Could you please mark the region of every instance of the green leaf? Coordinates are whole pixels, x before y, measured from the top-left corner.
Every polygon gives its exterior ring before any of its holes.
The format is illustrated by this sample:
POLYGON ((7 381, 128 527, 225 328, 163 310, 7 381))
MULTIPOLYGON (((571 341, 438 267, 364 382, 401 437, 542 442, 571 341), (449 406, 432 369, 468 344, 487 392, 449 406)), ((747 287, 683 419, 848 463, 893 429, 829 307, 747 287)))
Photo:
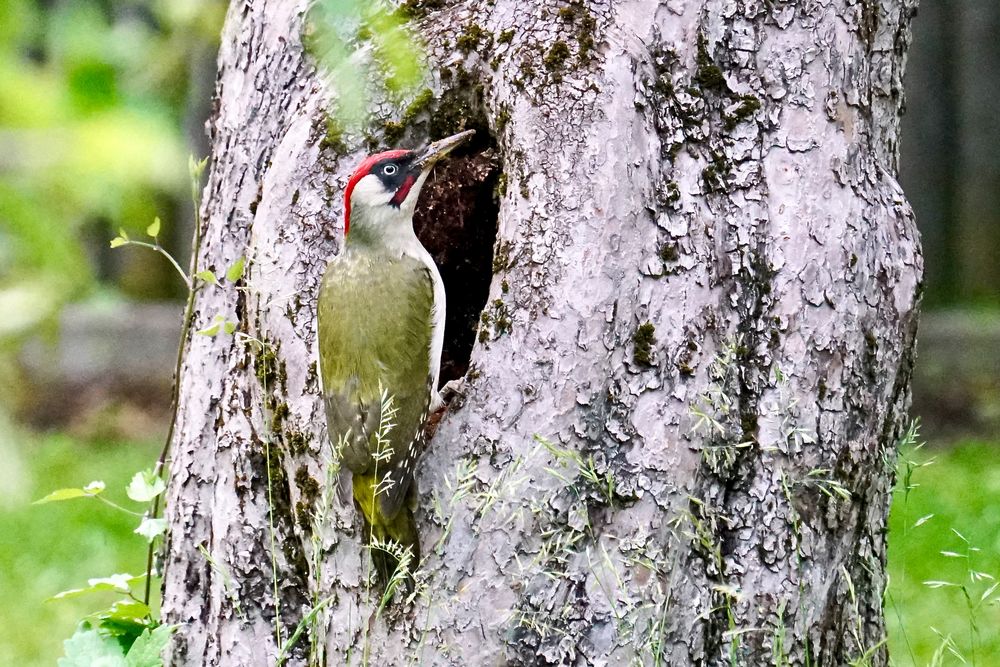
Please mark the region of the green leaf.
POLYGON ((99 632, 103 635, 115 638, 125 651, 133 644, 141 634, 155 624, 152 620, 150 607, 136 600, 127 598, 113 603, 110 608, 98 611, 88 616, 86 620, 96 624, 99 632))
POLYGON ((121 646, 115 639, 103 636, 87 622, 80 624, 72 637, 64 641, 64 656, 58 660, 58 667, 128 667, 129 664, 123 654, 121 646))
POLYGON ((130 240, 128 235, 124 228, 120 228, 119 231, 119 236, 126 241, 126 242, 130 240))
POLYGON ((220 322, 216 321, 213 325, 200 330, 196 331, 197 334, 208 336, 215 336, 219 331, 221 326, 220 322))
POLYGON ((126 489, 127 496, 137 502, 143 503, 148 502, 162 493, 165 489, 165 483, 151 470, 146 470, 135 474, 126 489))
POLYGON ((110 248, 115 248, 123 246, 127 244, 128 240, 119 236, 112 239, 110 243, 110 248))
POLYGON ((128 573, 117 573, 104 577, 94 578, 88 579, 88 585, 92 587, 99 586, 110 586, 117 590, 124 592, 128 592, 131 585, 144 579, 144 575, 135 576, 128 573))
POLYGON ((160 231, 161 227, 161 221, 159 217, 155 217, 152 223, 147 227, 146 231, 147 235, 155 239, 158 235, 160 231))
POLYGON ((87 496, 88 494, 83 489, 77 488, 67 488, 54 491, 41 499, 33 502, 37 505, 51 502, 60 501, 87 496))
POLYGON ((149 618, 151 611, 148 605, 136 600, 126 598, 118 601, 113 604, 106 610, 98 612, 97 616, 102 620, 113 619, 119 621, 144 621, 149 618))
POLYGON ((104 491, 105 487, 104 483, 100 481, 94 481, 83 488, 69 488, 59 489, 36 501, 32 504, 43 504, 47 503, 97 495, 104 491))
POLYGON ((213 321, 213 324, 195 332, 198 334, 208 336, 216 336, 226 321, 222 315, 216 315, 213 321))
POLYGON ((154 629, 143 632, 128 651, 125 664, 129 667, 162 667, 161 653, 166 647, 177 626, 171 625, 160 625, 154 629))
POLYGON ((106 486, 104 482, 100 480, 94 480, 85 486, 83 490, 89 495, 97 495, 101 493, 105 490, 106 486))
POLYGON ((160 518, 156 518, 144 517, 141 523, 133 532, 146 538, 147 542, 151 543, 157 537, 163 534, 167 528, 167 523, 166 519, 160 518))
POLYGON ((218 280, 215 274, 210 270, 203 270, 196 273, 195 277, 207 283, 215 285, 219 284, 218 280))
POLYGON ((196 160, 193 155, 189 155, 189 173, 192 179, 192 180, 199 181, 206 166, 209 159, 207 156, 201 160, 196 160))
POLYGON ((69 599, 91 594, 111 591, 128 594, 132 584, 142 580, 144 576, 135 576, 125 573, 121 573, 102 578, 93 578, 88 580, 88 586, 84 588, 72 589, 61 592, 47 599, 51 601, 69 599))
POLYGON ((149 619, 141 621, 129 620, 122 620, 109 618, 98 622, 98 631, 105 636, 112 637, 117 640, 123 651, 127 651, 138 638, 141 634, 151 627, 151 623, 149 619))
POLYGON ((237 325, 236 323, 227 320, 223 325, 223 329, 225 333, 230 335, 234 333, 236 329, 237 325))
POLYGON ((235 283, 237 281, 242 277, 245 264, 245 256, 240 256, 227 270, 225 276, 227 281, 235 283))

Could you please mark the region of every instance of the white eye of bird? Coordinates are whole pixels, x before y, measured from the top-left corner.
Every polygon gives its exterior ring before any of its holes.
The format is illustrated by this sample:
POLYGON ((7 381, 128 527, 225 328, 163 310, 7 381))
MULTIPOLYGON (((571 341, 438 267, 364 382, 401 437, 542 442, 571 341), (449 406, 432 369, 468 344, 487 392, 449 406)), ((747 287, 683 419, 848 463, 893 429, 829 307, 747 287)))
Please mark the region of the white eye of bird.
POLYGON ((390 164, 383 167, 383 174, 390 176, 395 175, 397 171, 397 166, 390 164))

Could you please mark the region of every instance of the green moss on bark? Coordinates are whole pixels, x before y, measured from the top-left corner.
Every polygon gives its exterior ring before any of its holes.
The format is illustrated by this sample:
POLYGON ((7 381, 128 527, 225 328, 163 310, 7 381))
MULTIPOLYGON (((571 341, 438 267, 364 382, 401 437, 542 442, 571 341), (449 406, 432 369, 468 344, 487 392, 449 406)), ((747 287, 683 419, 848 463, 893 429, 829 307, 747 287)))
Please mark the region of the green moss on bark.
POLYGON ((652 364, 652 355, 653 347, 656 343, 655 332, 655 327, 649 320, 638 327, 633 335, 633 360, 635 364, 648 366, 652 364))

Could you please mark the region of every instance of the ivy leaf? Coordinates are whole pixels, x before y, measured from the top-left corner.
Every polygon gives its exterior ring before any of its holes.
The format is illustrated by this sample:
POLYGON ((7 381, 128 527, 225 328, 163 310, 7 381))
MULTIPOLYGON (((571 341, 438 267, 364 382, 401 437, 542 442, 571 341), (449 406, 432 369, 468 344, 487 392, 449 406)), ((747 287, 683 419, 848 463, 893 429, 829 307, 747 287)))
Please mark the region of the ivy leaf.
POLYGON ((158 235, 160 231, 161 227, 161 222, 159 217, 155 217, 153 222, 147 227, 146 231, 147 235, 155 239, 158 235))
POLYGON ((37 505, 46 503, 66 500, 83 497, 95 496, 103 492, 105 488, 104 482, 100 481, 93 481, 83 488, 69 488, 59 489, 32 503, 37 505))
POLYGON ((124 238, 119 236, 112 239, 110 243, 110 248, 115 248, 123 246, 127 244, 128 240, 124 238))
POLYGON ((166 519, 160 518, 156 518, 144 517, 141 523, 133 532, 146 538, 148 543, 152 543, 155 538, 165 533, 167 527, 167 523, 166 519))
POLYGON ((227 270, 225 276, 227 281, 235 283, 237 281, 242 277, 245 264, 245 256, 240 256, 227 270))
POLYGON ((127 487, 126 490, 128 497, 137 502, 143 503, 148 502, 162 493, 165 489, 165 485, 162 479, 149 470, 136 473, 127 487))
POLYGON ((127 233, 124 229, 125 228, 120 228, 119 231, 119 237, 123 239, 124 239, 127 243, 130 239, 127 233))
POLYGON ((130 667, 162 667, 161 654, 177 626, 171 625, 161 625, 151 630, 147 628, 132 645, 125 658, 125 666, 130 667))
POLYGON ((58 667, 92 667, 96 665, 103 667, 129 667, 126 658, 123 654, 121 646, 115 639, 103 636, 88 623, 84 622, 79 625, 73 636, 63 642, 64 646, 64 656, 58 660, 58 667))
POLYGON ((223 329, 225 333, 230 335, 234 333, 236 329, 237 325, 235 322, 227 321, 223 324, 223 329))
POLYGON ((202 280, 207 283, 215 285, 219 284, 218 280, 215 274, 210 270, 206 270, 198 271, 195 275, 195 277, 202 280))

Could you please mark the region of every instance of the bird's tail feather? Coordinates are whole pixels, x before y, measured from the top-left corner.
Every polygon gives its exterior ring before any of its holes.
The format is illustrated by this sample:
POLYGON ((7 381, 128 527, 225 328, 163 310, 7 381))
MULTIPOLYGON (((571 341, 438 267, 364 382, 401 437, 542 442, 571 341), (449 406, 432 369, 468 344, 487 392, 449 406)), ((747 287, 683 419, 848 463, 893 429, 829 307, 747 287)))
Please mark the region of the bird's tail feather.
POLYGON ((412 511, 406 502, 391 516, 386 514, 378 495, 377 480, 375 475, 354 474, 353 479, 353 491, 354 499, 365 520, 365 539, 371 549, 370 553, 381 584, 385 590, 394 581, 404 581, 408 589, 413 584, 413 573, 420 558, 419 540, 412 511))

